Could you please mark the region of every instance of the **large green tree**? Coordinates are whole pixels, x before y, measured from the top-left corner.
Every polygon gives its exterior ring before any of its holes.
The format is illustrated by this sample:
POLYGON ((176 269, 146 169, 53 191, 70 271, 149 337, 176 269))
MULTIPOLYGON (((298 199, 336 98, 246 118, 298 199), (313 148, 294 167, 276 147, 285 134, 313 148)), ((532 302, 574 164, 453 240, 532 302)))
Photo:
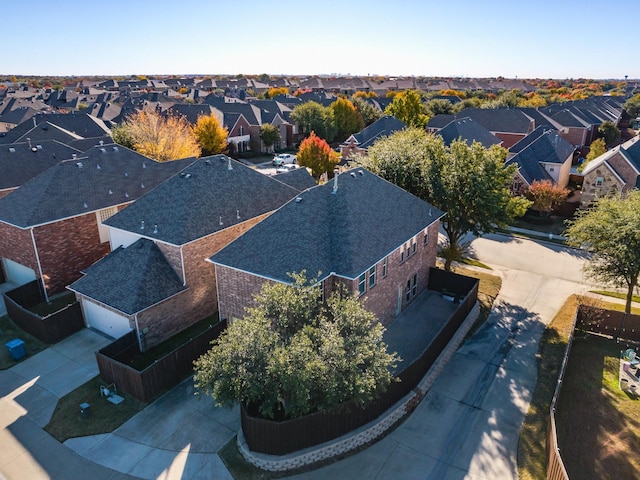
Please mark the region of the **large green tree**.
POLYGON ((503 166, 507 152, 503 147, 493 146, 487 149, 475 141, 470 147, 465 141, 454 141, 448 148, 440 136, 429 135, 421 129, 407 129, 380 140, 370 148, 368 156, 356 158, 355 162, 425 200, 447 213, 441 223, 447 238, 440 252, 445 260, 445 268, 449 271, 452 262, 461 258, 464 254, 466 246, 462 241, 467 234, 481 235, 508 225, 515 217, 523 215, 532 203, 522 197, 514 197, 509 190, 516 166, 503 166))
POLYGON ((598 128, 598 133, 604 140, 607 147, 613 146, 621 137, 621 133, 617 126, 613 122, 609 121, 604 121, 598 128))
POLYGON ((336 140, 343 141, 348 138, 351 134, 359 132, 364 126, 364 122, 361 115, 350 100, 343 98, 339 98, 328 107, 333 111, 334 118, 336 129, 336 140))
POLYGON ((324 305, 319 299, 317 287, 306 281, 304 273, 292 276, 293 284, 267 283, 256 298, 257 306, 248 310, 244 319, 233 322, 214 344, 212 349, 195 362, 195 383, 200 392, 211 395, 219 405, 230 406, 237 402, 256 408, 263 417, 281 419, 292 418, 318 411, 327 411, 350 399, 362 406, 384 391, 392 379, 391 370, 399 359, 395 353, 391 354, 382 340, 384 329, 371 312, 367 311, 357 299, 343 292, 335 292, 324 305))
POLYGON ((584 271, 594 279, 619 287, 626 287, 627 292, 625 312, 630 314, 634 288, 637 286, 640 273, 640 190, 634 190, 626 196, 604 197, 597 200, 591 209, 578 211, 576 218, 568 223, 568 227, 565 234, 572 244, 584 247, 592 253, 584 271))
POLYGON ((640 116, 640 93, 628 99, 624 104, 624 108, 627 113, 632 119, 640 116))
POLYGON ((351 100, 353 104, 360 114, 363 120, 365 126, 370 125, 383 116, 383 112, 378 108, 377 108, 364 98, 354 96, 351 100))
POLYGON ((309 101, 295 107, 291 113, 291 118, 299 127, 302 133, 308 135, 313 131, 318 136, 330 142, 334 139, 336 132, 335 121, 333 111, 328 107, 324 107, 319 102, 309 101))
POLYGON ((260 128, 260 137, 268 151, 274 144, 280 140, 280 133, 278 128, 270 123, 264 123, 260 128))
POLYGON ((420 92, 415 90, 407 90, 396 95, 392 101, 385 110, 385 114, 391 115, 411 127, 424 127, 428 122, 429 118, 426 114, 425 108, 422 102, 422 98, 420 92))

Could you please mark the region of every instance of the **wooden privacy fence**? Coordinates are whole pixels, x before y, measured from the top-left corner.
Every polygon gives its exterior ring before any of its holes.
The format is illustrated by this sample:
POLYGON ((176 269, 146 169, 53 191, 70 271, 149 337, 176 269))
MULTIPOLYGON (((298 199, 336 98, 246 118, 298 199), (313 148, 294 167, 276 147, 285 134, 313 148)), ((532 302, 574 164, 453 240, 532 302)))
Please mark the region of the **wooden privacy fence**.
POLYGON ((211 341, 218 337, 226 328, 227 324, 226 320, 216 324, 172 351, 141 371, 123 363, 123 359, 130 358, 139 353, 135 332, 132 331, 95 353, 101 377, 108 384, 114 383, 119 391, 123 391, 144 402, 148 402, 162 393, 173 387, 193 372, 193 361, 209 350, 211 341))
POLYGON ((477 300, 478 280, 447 272, 443 275, 433 272, 444 272, 440 270, 431 269, 429 287, 445 288, 449 292, 463 296, 460 305, 445 324, 426 347, 420 356, 397 375, 398 381, 393 381, 382 395, 362 408, 352 402, 348 402, 332 412, 319 412, 284 421, 278 421, 262 418, 245 406, 241 407, 241 423, 245 439, 251 451, 274 455, 282 455, 326 442, 358 428, 374 420, 384 413, 416 387, 455 334, 473 308, 477 300))
POLYGON ((55 343, 84 328, 84 321, 79 303, 75 301, 53 314, 43 317, 29 310, 29 309, 45 300, 42 284, 37 279, 13 290, 3 293, 3 297, 8 315, 18 327, 42 341, 49 344, 55 343))
POLYGON ((586 305, 579 305, 576 327, 577 329, 633 341, 640 341, 640 316, 631 314, 625 314, 624 312, 604 309, 586 305))

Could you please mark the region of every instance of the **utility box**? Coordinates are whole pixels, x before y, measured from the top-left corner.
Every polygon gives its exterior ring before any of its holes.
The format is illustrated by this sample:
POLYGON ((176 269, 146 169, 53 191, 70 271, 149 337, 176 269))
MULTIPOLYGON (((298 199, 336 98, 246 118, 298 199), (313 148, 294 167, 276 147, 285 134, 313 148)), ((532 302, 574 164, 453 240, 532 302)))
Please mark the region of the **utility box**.
POLYGON ((5 344, 9 351, 10 356, 14 361, 18 361, 22 359, 26 356, 25 346, 24 342, 20 339, 13 339, 5 344))

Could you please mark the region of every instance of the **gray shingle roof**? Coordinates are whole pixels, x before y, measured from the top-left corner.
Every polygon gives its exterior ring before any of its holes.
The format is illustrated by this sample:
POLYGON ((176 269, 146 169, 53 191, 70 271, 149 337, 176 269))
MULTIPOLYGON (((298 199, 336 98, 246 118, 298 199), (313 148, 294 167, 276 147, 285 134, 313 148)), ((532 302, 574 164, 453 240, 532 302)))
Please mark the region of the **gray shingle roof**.
POLYGON ((359 148, 367 148, 380 138, 384 136, 388 136, 395 132, 407 128, 406 124, 392 116, 387 115, 382 117, 352 136, 357 140, 359 148))
POLYGON ((501 140, 496 137, 486 128, 472 118, 464 117, 466 118, 457 119, 451 122, 445 127, 438 131, 438 135, 442 136, 445 145, 449 146, 454 140, 461 139, 470 145, 475 141, 481 143, 486 149, 493 145, 500 144, 501 140))
POLYGON ((43 142, 19 143, 0 146, 0 149, 0 190, 19 187, 31 179, 65 159, 71 158, 74 153, 78 154, 82 151, 55 141, 48 140, 43 142))
POLYGON ((129 315, 137 313, 149 307, 186 289, 177 275, 155 243, 149 240, 141 238, 126 248, 120 247, 87 269, 86 275, 72 284, 68 288, 85 296, 91 298, 129 315))
POLYGON ((355 278, 372 265, 441 217, 444 213, 429 204, 362 168, 356 168, 340 175, 337 180, 338 186, 336 193, 332 193, 333 181, 307 190, 272 214, 219 252, 211 257, 212 262, 284 282, 290 281, 287 273, 306 270, 308 276, 312 277, 321 272, 323 277, 332 272, 348 278, 355 278))
POLYGON ((466 117, 472 118, 481 124, 491 132, 529 133, 532 129, 532 120, 519 110, 506 108, 489 109, 471 108, 466 108, 456 115, 455 119, 466 117))
POLYGON ((549 129, 542 134, 538 136, 528 145, 520 151, 516 155, 506 162, 506 166, 514 163, 518 165, 520 175, 530 184, 534 181, 539 181, 546 180, 551 178, 543 166, 544 163, 550 163, 563 164, 573 153, 574 147, 558 135, 557 131, 549 129))
POLYGON ((27 137, 33 139, 42 137, 34 137, 38 128, 42 129, 43 123, 47 122, 75 135, 80 138, 96 137, 111 133, 109 129, 102 120, 85 113, 77 113, 75 114, 38 114, 18 125, 7 133, 5 137, 0 138, 0 143, 13 143, 27 137), (34 127, 34 122, 38 125, 34 127))
POLYGON ((269 212, 273 211, 295 196, 299 191, 223 155, 217 155, 200 159, 125 209, 108 219, 105 224, 119 229, 137 233, 175 245, 182 245, 269 212), (141 232, 142 221, 146 228, 141 232))
POLYGON ((60 162, 32 179, 10 194, 0 199, 0 221, 24 228, 52 222, 106 208, 131 202, 190 164, 195 159, 188 159, 162 163, 157 162, 121 146, 105 145, 101 147, 95 147, 77 158, 60 162))
POLYGON ((306 168, 298 168, 293 170, 275 175, 273 178, 282 182, 294 188, 299 191, 302 191, 316 186, 317 184, 306 168))

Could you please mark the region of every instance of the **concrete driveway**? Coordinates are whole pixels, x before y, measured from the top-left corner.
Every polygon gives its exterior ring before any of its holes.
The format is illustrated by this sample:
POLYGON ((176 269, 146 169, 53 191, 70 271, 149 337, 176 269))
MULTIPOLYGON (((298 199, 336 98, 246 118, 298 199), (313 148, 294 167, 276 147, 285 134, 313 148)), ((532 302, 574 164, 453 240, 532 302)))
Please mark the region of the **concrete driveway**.
POLYGON ((476 480, 517 479, 517 449, 519 433, 537 378, 536 354, 544 327, 570 294, 585 291, 581 269, 584 260, 580 254, 558 247, 525 240, 510 241, 510 237, 473 240, 472 246, 479 259, 493 267, 494 273, 503 276, 503 285, 494 309, 485 325, 458 350, 452 360, 412 415, 388 436, 365 451, 321 469, 293 477, 303 479, 345 478, 392 479, 471 479, 476 480), (513 263, 520 269, 510 268, 513 263))

